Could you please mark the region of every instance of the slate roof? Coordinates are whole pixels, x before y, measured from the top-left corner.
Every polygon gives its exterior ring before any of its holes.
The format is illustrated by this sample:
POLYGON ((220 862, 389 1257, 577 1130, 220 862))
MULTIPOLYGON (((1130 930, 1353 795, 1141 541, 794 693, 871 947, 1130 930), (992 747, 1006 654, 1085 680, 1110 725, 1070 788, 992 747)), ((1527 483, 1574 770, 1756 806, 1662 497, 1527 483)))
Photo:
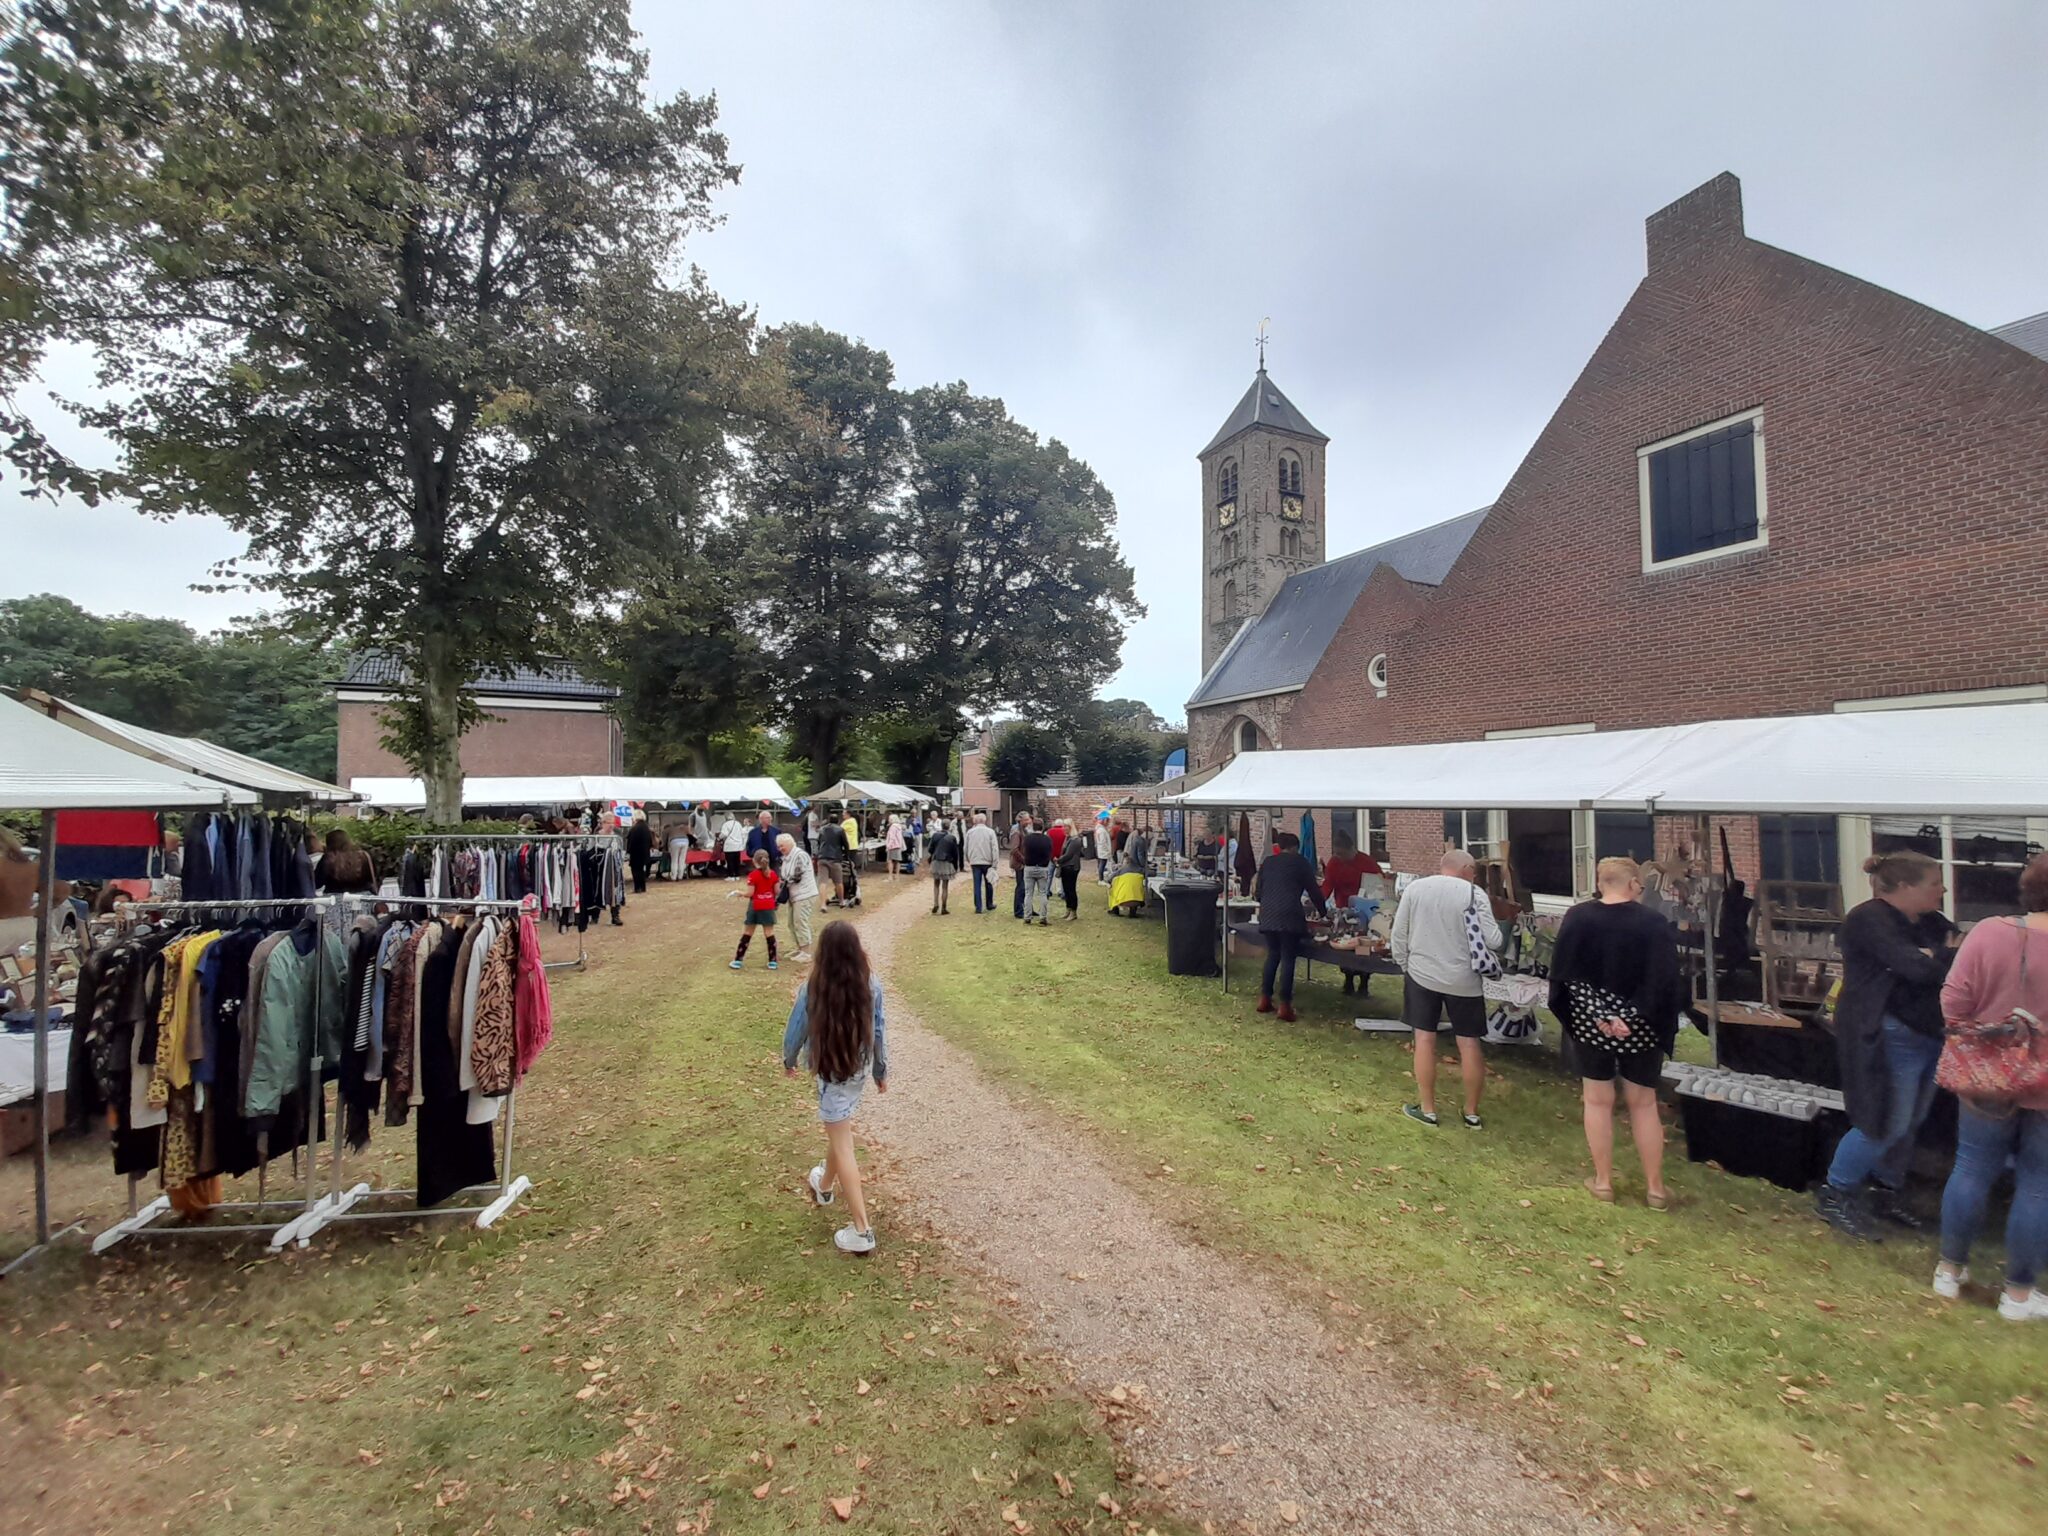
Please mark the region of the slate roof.
POLYGON ((1188 707, 1294 690, 1304 685, 1376 567, 1384 563, 1409 582, 1433 586, 1441 583, 1490 509, 1484 508, 1339 558, 1288 578, 1260 616, 1240 631, 1187 702, 1188 707))
POLYGON ((1218 432, 1201 452, 1206 455, 1239 433, 1255 425, 1263 425, 1323 442, 1328 442, 1327 435, 1319 432, 1270 380, 1265 370, 1260 368, 1251 386, 1218 432))
POLYGON ((1991 329, 1990 333, 2044 360, 2048 360, 2048 310, 2044 312, 1991 329))
MULTIPOLYGON (((471 691, 497 695, 607 702, 620 696, 616 688, 587 680, 566 662, 551 661, 539 666, 518 665, 508 671, 487 668, 465 686, 471 691)), ((378 689, 406 685, 411 678, 402 660, 377 650, 358 654, 336 687, 378 689)))

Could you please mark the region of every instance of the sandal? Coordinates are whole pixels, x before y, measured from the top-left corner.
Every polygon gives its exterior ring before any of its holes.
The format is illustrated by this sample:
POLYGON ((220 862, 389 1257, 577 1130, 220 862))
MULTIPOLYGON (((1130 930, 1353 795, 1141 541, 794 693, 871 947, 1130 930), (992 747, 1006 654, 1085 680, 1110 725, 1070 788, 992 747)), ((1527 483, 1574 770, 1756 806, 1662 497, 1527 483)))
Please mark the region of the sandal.
POLYGON ((1671 1194, 1668 1189, 1661 1193, 1645 1193, 1646 1204, 1650 1209, 1661 1212, 1668 1211, 1671 1203, 1671 1194))
POLYGON ((1595 1199, 1603 1203, 1613 1204, 1615 1197, 1613 1186, 1599 1186, 1592 1177, 1588 1177, 1583 1182, 1584 1186, 1592 1195, 1595 1199))

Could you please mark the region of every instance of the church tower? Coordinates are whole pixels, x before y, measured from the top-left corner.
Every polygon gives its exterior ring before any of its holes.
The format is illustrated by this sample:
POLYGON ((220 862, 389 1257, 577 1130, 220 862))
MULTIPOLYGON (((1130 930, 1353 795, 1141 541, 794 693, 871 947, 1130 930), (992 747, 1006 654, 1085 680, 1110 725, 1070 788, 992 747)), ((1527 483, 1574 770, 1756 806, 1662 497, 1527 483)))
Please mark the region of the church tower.
POLYGON ((1245 620, 1260 614, 1288 577, 1323 563, 1326 557, 1325 461, 1327 440, 1270 381, 1262 360, 1252 385, 1198 459, 1202 470, 1202 670, 1205 677, 1245 620))

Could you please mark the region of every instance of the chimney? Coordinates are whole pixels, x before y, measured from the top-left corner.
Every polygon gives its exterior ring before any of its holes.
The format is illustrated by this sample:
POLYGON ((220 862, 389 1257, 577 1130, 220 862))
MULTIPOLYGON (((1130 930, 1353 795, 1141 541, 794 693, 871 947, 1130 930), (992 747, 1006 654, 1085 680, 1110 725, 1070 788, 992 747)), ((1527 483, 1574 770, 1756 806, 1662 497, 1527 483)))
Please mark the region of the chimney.
POLYGON ((1672 266, 1706 259, 1744 237, 1740 182, 1732 173, 1724 172, 1651 215, 1646 221, 1648 268, 1653 274, 1672 266))

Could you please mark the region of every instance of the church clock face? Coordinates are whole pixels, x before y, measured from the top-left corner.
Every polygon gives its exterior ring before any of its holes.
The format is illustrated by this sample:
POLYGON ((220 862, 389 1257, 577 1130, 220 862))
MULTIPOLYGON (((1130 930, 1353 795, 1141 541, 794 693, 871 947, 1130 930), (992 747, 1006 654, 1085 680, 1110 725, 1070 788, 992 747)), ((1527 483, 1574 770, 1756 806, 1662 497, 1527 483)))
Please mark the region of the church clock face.
POLYGON ((1282 497, 1280 510, 1282 518, 1289 521, 1299 522, 1303 515, 1303 500, 1300 496, 1287 495, 1282 497))
POLYGON ((1237 505, 1235 500, 1221 502, 1217 509, 1217 519, 1219 527, 1228 528, 1234 525, 1237 515, 1237 505))

